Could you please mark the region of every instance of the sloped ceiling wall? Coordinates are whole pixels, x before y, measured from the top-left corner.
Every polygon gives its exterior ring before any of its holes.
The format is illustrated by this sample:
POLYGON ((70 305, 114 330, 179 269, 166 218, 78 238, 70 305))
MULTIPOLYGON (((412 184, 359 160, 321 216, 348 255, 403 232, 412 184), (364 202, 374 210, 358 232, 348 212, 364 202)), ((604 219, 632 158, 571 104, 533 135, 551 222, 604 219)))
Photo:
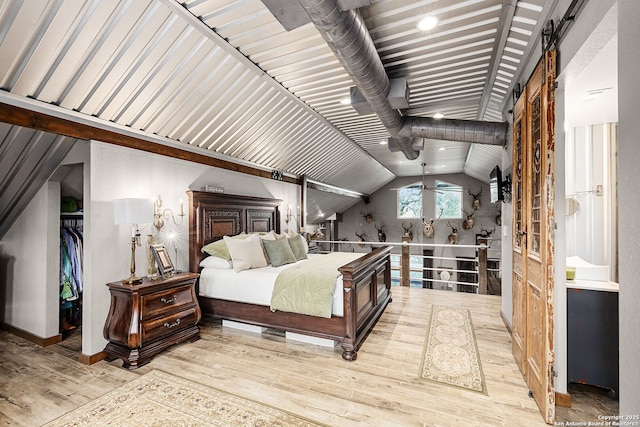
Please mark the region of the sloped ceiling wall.
POLYGON ((12 125, 0 122, 0 237, 1 239, 20 213, 55 170, 76 141, 76 139, 12 125))

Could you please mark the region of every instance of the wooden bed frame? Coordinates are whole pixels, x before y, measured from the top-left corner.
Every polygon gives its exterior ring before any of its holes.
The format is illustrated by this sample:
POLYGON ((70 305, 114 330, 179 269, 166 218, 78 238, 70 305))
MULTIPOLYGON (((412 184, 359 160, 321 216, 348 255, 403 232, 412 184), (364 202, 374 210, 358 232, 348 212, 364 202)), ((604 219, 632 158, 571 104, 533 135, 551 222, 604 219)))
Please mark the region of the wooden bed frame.
MULTIPOLYGON (((360 346, 379 318, 391 299, 391 284, 390 247, 381 247, 339 268, 343 276, 344 290, 344 317, 324 318, 285 312, 273 312, 266 306, 210 298, 197 296, 203 315, 318 337, 341 342, 343 359, 351 361, 355 360, 360 346)), ((203 246, 226 235, 234 235, 243 232, 264 232, 272 230, 280 232, 280 200, 194 191, 188 191, 189 201, 190 236, 189 255, 190 272, 199 272, 199 262, 207 255, 200 252, 203 246)))

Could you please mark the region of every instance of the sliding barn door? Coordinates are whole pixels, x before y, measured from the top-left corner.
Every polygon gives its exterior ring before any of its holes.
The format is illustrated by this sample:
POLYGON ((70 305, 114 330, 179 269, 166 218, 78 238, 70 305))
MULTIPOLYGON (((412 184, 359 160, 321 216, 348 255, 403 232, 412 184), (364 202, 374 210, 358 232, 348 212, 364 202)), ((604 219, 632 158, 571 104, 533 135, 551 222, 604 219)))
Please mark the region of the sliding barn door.
POLYGON ((553 271, 554 251, 553 236, 555 220, 554 211, 554 148, 555 104, 554 100, 555 82, 555 51, 546 52, 543 62, 539 65, 517 103, 514 112, 514 156, 513 207, 514 211, 513 234, 513 354, 546 422, 553 423, 555 416, 555 395, 553 377, 554 354, 553 349, 553 308, 554 280, 553 271))
POLYGON ((526 119, 525 115, 526 99, 526 87, 514 107, 513 142, 513 170, 512 189, 513 215, 513 240, 512 244, 513 252, 512 305, 512 353, 522 373, 526 375, 526 367, 524 363, 526 348, 526 303, 524 285, 525 281, 526 233, 525 215, 528 210, 524 196, 524 188, 527 176, 526 165, 526 150, 522 149, 526 130, 526 119))

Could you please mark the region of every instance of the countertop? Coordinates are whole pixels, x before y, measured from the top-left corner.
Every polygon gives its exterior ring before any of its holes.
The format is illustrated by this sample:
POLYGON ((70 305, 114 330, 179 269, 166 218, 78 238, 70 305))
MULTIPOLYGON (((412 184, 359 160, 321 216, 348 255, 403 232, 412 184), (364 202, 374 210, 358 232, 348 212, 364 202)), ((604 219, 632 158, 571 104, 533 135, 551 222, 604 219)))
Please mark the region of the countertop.
POLYGON ((598 281, 578 279, 576 280, 566 280, 566 287, 568 288, 588 290, 602 291, 615 292, 619 292, 619 284, 615 282, 607 281, 598 281))

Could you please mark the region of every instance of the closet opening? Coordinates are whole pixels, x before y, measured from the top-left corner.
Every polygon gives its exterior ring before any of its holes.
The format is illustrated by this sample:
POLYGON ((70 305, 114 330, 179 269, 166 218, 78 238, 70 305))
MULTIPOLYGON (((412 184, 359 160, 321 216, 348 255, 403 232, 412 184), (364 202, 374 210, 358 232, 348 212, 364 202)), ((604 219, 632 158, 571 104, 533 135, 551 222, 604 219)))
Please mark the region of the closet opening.
POLYGON ((60 264, 59 299, 60 306, 59 315, 59 331, 64 341, 75 336, 78 343, 78 351, 81 351, 81 330, 82 324, 84 280, 83 275, 83 242, 84 238, 83 179, 84 169, 83 164, 62 165, 58 170, 60 178, 60 237, 59 241, 60 251, 60 264))

